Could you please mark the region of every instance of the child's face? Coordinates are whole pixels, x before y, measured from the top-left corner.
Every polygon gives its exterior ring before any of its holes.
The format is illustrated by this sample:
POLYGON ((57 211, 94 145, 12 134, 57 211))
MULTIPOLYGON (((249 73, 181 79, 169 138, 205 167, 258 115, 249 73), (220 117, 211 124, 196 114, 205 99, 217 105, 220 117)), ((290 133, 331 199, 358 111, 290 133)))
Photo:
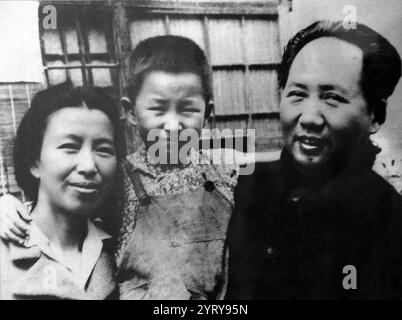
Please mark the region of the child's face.
POLYGON ((190 72, 176 73, 172 73, 161 71, 152 71, 144 76, 142 86, 135 101, 134 112, 136 116, 141 136, 147 148, 155 142, 153 141, 147 141, 147 136, 151 129, 160 129, 161 138, 167 140, 168 144, 177 143, 177 141, 172 141, 173 137, 172 133, 175 131, 179 133, 184 129, 194 129, 199 135, 204 123, 206 103, 203 94, 203 89, 201 79, 198 75, 190 72))

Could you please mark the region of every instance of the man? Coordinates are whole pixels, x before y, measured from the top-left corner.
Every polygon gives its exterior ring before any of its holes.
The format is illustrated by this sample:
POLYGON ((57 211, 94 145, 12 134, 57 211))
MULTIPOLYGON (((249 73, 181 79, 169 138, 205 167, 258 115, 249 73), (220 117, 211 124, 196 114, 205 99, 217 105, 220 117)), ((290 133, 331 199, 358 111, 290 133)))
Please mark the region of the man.
POLYGON ((358 23, 356 29, 344 29, 341 22, 319 21, 302 30, 292 38, 285 49, 279 75, 281 94, 280 112, 285 144, 279 161, 258 165, 253 175, 240 177, 235 195, 235 209, 229 229, 229 281, 227 299, 368 299, 401 298, 402 254, 402 198, 394 189, 371 169, 378 149, 371 142, 369 138, 385 120, 386 101, 393 91, 401 75, 401 59, 394 47, 378 33, 364 25, 358 23))

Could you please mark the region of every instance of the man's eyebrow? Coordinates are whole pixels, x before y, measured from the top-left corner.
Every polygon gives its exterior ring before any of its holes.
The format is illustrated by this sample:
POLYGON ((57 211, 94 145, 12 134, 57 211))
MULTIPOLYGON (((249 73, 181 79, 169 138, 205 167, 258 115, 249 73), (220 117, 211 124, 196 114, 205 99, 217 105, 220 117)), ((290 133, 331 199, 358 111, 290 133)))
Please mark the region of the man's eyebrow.
POLYGON ((321 85, 319 86, 322 91, 337 90, 344 94, 347 94, 347 90, 341 86, 337 85, 329 84, 325 84, 327 85, 321 85))
POLYGON ((288 85, 291 86, 293 86, 306 90, 308 89, 307 85, 304 84, 299 82, 292 82, 288 85))

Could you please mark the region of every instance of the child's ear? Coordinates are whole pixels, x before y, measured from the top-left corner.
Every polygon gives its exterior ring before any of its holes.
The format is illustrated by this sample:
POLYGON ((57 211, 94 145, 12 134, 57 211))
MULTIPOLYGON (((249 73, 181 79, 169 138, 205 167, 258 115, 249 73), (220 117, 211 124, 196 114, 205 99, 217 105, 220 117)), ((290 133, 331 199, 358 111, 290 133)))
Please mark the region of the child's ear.
POLYGON ((133 108, 134 110, 131 100, 127 97, 122 97, 120 101, 124 111, 126 119, 133 125, 136 125, 136 123, 133 108))
POLYGON ((374 119, 371 123, 370 128, 370 134, 375 134, 379 130, 381 126, 379 122, 378 121, 374 119))
POLYGON ((35 161, 33 165, 30 168, 30 172, 34 178, 39 179, 40 178, 39 167, 38 161, 35 161))
POLYGON ((208 103, 206 103, 205 115, 204 120, 204 127, 205 125, 208 121, 212 111, 214 108, 214 103, 211 99, 208 103))

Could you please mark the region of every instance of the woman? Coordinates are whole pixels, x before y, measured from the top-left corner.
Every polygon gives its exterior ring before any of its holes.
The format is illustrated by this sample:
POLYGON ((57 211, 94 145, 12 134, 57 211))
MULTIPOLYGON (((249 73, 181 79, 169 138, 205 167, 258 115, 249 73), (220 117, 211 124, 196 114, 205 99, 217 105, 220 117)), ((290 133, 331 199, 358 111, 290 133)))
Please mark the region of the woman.
POLYGON ((111 237, 101 229, 92 219, 99 215, 101 205, 105 209, 107 202, 112 202, 111 192, 114 187, 117 165, 122 153, 114 142, 119 141, 118 134, 119 116, 111 98, 100 89, 74 89, 68 82, 39 92, 33 100, 32 106, 25 115, 18 129, 14 152, 15 173, 18 184, 33 203, 32 215, 33 220, 29 238, 23 247, 1 241, 0 254, 1 258, 0 299, 56 299, 102 299, 118 297, 114 275, 114 259, 109 253, 108 242, 111 237))

